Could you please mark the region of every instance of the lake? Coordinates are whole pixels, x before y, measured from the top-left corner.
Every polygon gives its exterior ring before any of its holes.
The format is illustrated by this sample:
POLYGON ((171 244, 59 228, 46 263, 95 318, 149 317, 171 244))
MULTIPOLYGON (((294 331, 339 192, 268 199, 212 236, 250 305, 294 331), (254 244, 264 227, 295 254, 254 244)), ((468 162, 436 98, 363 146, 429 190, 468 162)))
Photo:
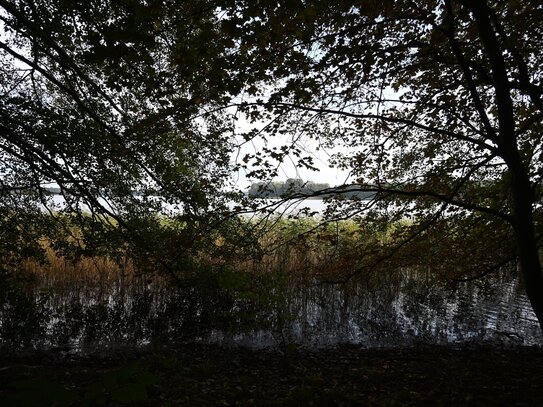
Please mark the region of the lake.
POLYGON ((218 343, 225 345, 240 345, 258 348, 284 346, 290 344, 316 348, 346 343, 361 345, 368 348, 407 346, 418 344, 487 343, 523 345, 542 345, 541 332, 521 285, 514 274, 506 273, 479 281, 452 286, 444 282, 428 280, 424 273, 404 270, 376 277, 369 281, 353 281, 347 284, 334 284, 319 282, 289 282, 280 286, 262 281, 255 283, 255 290, 251 292, 228 292, 212 284, 174 288, 168 285, 144 282, 123 287, 121 281, 110 289, 94 286, 65 289, 50 286, 35 289, 33 304, 14 303, 0 314, 0 348, 5 350, 26 348, 39 349, 59 348, 69 352, 83 352, 120 346, 139 346, 149 344, 174 344, 180 341, 218 343), (28 317, 22 322, 17 307, 23 307, 28 317))
MULTIPOLYGON (((280 201, 277 199, 265 199, 261 200, 263 206, 275 206, 275 213, 294 214, 306 208, 312 212, 322 213, 326 208, 326 203, 321 199, 312 199, 287 201, 281 204, 274 205, 280 201)), ((60 209, 65 207, 65 201, 63 195, 51 195, 53 204, 55 205, 55 209, 60 209)), ((177 208, 173 205, 164 205, 164 213, 171 212, 171 211, 175 212, 177 208)), ((108 209, 112 209, 104 199, 98 199, 99 203, 108 209)), ((90 209, 86 206, 81 204, 80 208, 86 212, 90 209)), ((229 205, 233 209, 236 204, 233 203, 229 205)))

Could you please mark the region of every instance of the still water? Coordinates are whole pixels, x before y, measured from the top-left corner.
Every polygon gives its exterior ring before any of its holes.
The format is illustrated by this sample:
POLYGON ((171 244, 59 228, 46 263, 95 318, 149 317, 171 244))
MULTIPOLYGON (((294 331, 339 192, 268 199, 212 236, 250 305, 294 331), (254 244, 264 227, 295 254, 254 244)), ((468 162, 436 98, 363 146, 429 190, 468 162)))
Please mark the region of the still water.
POLYGON ((253 292, 224 289, 214 284, 177 288, 145 282, 123 286, 122 282, 108 290, 98 287, 62 288, 42 287, 34 293, 34 302, 27 304, 15 299, 12 304, 2 308, 0 315, 0 349, 43 348, 58 348, 72 352, 89 351, 122 345, 171 344, 180 341, 198 341, 263 348, 294 344, 315 348, 345 343, 359 344, 368 347, 410 346, 419 343, 439 344, 462 343, 488 343, 520 345, 543 345, 537 322, 518 280, 510 273, 475 282, 452 285, 429 279, 421 273, 401 271, 363 281, 354 281, 347 284, 332 284, 319 282, 257 283, 253 292), (26 319, 21 321, 21 312, 26 313, 26 319))
MULTIPOLYGON (((306 211, 319 213, 323 213, 326 209, 327 205, 322 199, 314 199, 296 200, 284 201, 277 199, 258 199, 259 207, 266 209, 273 208, 274 213, 291 214, 295 214, 306 211)), ((51 196, 51 202, 53 209, 57 210, 65 208, 66 203, 62 195, 55 194, 51 196)), ((162 209, 164 214, 179 212, 180 210, 179 205, 168 204, 164 204, 162 209)), ((98 202, 108 210, 112 209, 108 202, 102 198, 98 198, 98 202)), ((78 207, 84 211, 90 211, 87 205, 82 204, 78 207)), ((232 210, 237 204, 232 202, 229 206, 232 210)), ((253 212, 249 211, 247 215, 258 214, 258 211, 253 212)))
POLYGON ((444 344, 468 342, 494 342, 498 344, 534 345, 543 343, 538 323, 518 279, 498 279, 451 288, 444 285, 421 281, 418 277, 408 276, 403 280, 374 282, 370 285, 362 283, 354 284, 349 287, 334 285, 320 285, 309 288, 301 286, 290 294, 288 321, 280 332, 259 331, 234 335, 215 331, 211 338, 219 342, 239 343, 250 346, 274 346, 277 342, 288 341, 311 347, 331 346, 341 343, 360 344, 367 347, 384 347, 407 346, 419 343, 444 344))

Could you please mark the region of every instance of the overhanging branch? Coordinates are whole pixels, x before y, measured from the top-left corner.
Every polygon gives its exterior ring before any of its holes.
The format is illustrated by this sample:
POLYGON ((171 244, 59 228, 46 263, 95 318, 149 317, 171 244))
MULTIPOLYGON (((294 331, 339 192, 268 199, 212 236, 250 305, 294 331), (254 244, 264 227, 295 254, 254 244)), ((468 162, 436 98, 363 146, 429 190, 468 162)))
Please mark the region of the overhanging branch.
POLYGON ((407 125, 414 128, 439 135, 448 137, 452 139, 463 141, 485 149, 496 155, 500 156, 500 150, 496 147, 485 142, 466 135, 460 134, 452 131, 423 124, 413 120, 404 118, 365 113, 357 113, 327 108, 319 108, 284 102, 278 102, 271 105, 277 106, 329 115, 335 115, 358 119, 365 119, 376 120, 388 123, 407 125))

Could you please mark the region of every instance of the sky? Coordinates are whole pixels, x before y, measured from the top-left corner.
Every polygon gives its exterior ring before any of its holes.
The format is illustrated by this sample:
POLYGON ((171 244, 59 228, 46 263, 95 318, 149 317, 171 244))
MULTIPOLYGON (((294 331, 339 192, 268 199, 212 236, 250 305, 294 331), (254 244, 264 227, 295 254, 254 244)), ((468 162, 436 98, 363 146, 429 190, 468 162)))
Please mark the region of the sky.
MULTIPOLYGON (((305 155, 309 155, 313 157, 314 165, 319 171, 313 171, 302 166, 296 164, 296 157, 292 155, 287 156, 283 163, 278 167, 278 176, 273 179, 273 181, 285 181, 289 178, 298 178, 304 181, 310 181, 318 183, 327 183, 331 186, 340 185, 345 183, 349 180, 349 175, 348 171, 330 167, 329 160, 331 155, 339 152, 346 153, 347 151, 345 147, 337 146, 332 149, 319 146, 315 140, 308 137, 302 138, 296 140, 296 144, 301 147, 305 155)), ((290 135, 268 137, 266 141, 260 138, 256 138, 248 142, 243 143, 243 139, 242 134, 247 132, 253 127, 261 128, 265 123, 250 124, 241 114, 236 114, 235 133, 237 140, 241 147, 236 149, 232 155, 232 161, 239 163, 246 154, 257 155, 263 155, 262 149, 266 146, 269 148, 278 147, 285 145, 289 145, 293 143, 292 136, 290 135)), ((242 169, 232 175, 235 188, 248 189, 253 182, 261 181, 258 179, 253 179, 247 176, 247 170, 242 169)))

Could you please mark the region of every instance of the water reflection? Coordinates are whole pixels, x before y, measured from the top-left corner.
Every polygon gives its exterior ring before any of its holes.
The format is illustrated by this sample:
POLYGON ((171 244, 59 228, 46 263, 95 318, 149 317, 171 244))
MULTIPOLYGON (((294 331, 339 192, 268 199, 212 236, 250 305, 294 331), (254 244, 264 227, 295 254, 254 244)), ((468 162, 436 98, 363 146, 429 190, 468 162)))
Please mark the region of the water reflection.
POLYGON ((415 272, 404 272, 364 281, 355 281, 342 285, 314 281, 310 284, 292 281, 285 285, 273 284, 251 292, 239 292, 226 289, 216 284, 196 284, 176 289, 164 285, 156 286, 143 284, 126 287, 119 285, 108 290, 90 287, 66 290, 42 287, 35 292, 31 303, 15 298, 7 301, 0 314, 0 340, 3 349, 53 347, 79 351, 119 345, 136 345, 150 343, 170 343, 182 340, 193 340, 262 347, 294 343, 312 347, 326 346, 341 343, 357 343, 368 347, 403 346, 422 342, 436 344, 489 341, 525 345, 541 344, 539 327, 518 279, 508 274, 481 281, 451 286, 443 282, 431 281, 415 272))

